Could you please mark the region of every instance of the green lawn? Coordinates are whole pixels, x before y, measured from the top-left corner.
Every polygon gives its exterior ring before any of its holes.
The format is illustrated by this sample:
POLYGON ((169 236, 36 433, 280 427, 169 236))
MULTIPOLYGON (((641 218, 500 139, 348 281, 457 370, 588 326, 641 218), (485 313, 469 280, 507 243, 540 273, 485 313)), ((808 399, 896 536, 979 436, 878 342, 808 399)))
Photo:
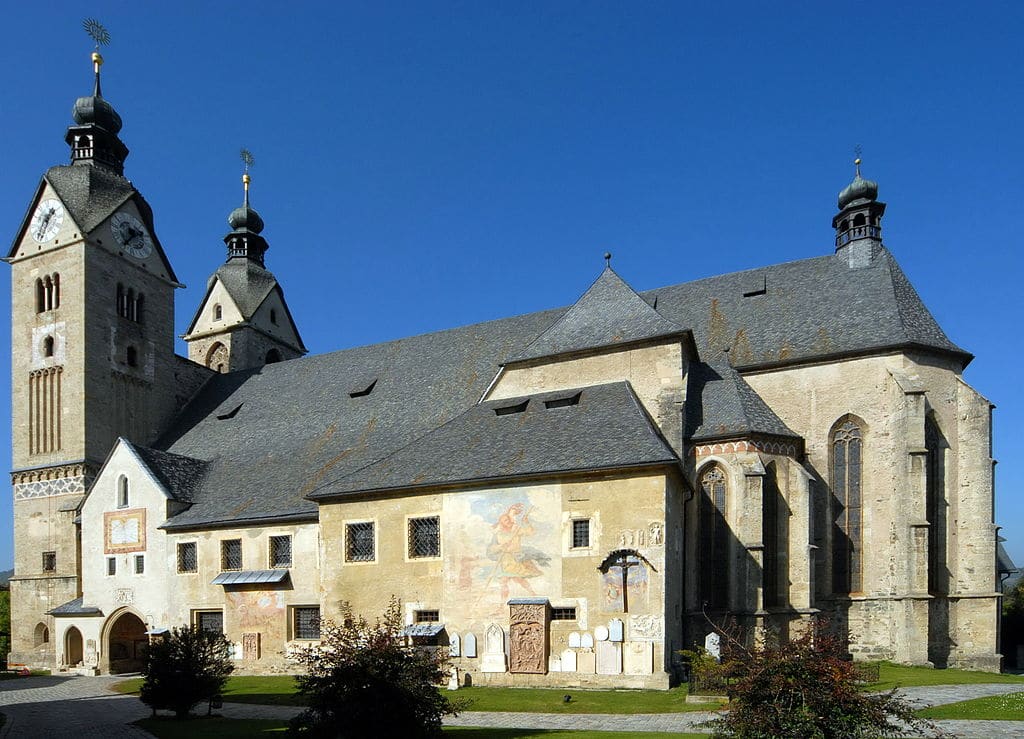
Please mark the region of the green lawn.
POLYGON ((880 666, 880 682, 866 686, 872 690, 886 690, 896 687, 936 685, 1001 683, 1017 683, 1024 686, 1024 676, 954 669, 936 669, 925 667, 915 667, 895 665, 883 662, 880 666))
POLYGON ((923 709, 917 713, 924 718, 933 719, 994 720, 1009 720, 1024 721, 1024 692, 995 696, 986 697, 923 709))
MULTIPOLYGON (((233 720, 221 718, 198 718, 182 721, 169 717, 160 717, 155 719, 149 718, 138 721, 137 725, 160 739, 193 739, 197 737, 216 737, 220 739, 240 739, 246 737, 285 733, 286 724, 280 721, 266 720, 233 720)), ((444 731, 445 736, 451 736, 455 739, 529 739, 533 737, 545 739, 638 739, 708 739, 706 734, 682 734, 658 732, 610 732, 458 727, 447 727, 444 731)))

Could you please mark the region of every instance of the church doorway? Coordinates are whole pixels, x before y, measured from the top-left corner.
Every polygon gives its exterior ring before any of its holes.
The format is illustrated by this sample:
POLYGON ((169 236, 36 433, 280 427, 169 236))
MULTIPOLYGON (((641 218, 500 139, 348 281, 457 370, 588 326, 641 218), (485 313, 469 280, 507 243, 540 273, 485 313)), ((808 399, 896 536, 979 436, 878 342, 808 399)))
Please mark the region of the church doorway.
POLYGON ((83 641, 81 632, 76 627, 72 626, 67 631, 65 635, 65 646, 64 650, 65 664, 70 667, 74 667, 80 664, 83 659, 83 641))
POLYGON ((145 652, 148 642, 145 624, 140 618, 131 612, 125 611, 117 617, 108 630, 106 653, 109 659, 109 673, 114 674, 141 671, 145 663, 145 652))

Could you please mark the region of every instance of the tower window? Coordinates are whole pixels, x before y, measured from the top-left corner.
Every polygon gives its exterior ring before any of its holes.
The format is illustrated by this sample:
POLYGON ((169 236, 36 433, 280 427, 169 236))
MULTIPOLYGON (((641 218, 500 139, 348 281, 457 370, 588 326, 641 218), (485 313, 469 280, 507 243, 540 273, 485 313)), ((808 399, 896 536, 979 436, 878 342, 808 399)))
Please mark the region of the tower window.
POLYGON ((129 499, 128 480, 126 476, 123 475, 119 477, 117 485, 117 508, 127 508, 129 505, 129 499))
POLYGON ((270 320, 272 324, 277 325, 277 317, 276 310, 272 309, 270 311, 270 320))
POLYGON ((42 571, 48 573, 52 573, 56 571, 56 552, 54 551, 42 552, 42 571))
POLYGON ((43 342, 43 355, 46 357, 52 357, 54 354, 54 346, 55 342, 53 336, 47 336, 43 342))
POLYGON ((833 592, 843 594, 862 591, 862 507, 861 484, 862 452, 862 429, 853 420, 845 419, 833 431, 831 449, 832 453, 833 529, 833 592))
POLYGON ((35 280, 36 311, 37 313, 41 313, 45 311, 45 290, 42 278, 35 280))
POLYGON ((127 365, 132 367, 136 367, 138 362, 137 355, 137 350, 132 346, 128 346, 126 350, 126 361, 127 365))
POLYGON ((59 308, 60 304, 60 288, 59 273, 45 276, 36 280, 35 287, 36 312, 39 313, 59 308))
POLYGON ((143 319, 143 313, 144 295, 140 292, 136 297, 132 309, 132 320, 138 323, 142 323, 143 319))

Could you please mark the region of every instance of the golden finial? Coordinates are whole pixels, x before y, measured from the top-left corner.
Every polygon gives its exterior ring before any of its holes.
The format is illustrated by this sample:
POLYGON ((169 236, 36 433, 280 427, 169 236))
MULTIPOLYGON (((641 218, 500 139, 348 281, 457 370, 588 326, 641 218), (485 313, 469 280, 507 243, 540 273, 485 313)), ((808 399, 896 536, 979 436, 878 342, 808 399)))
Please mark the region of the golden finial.
POLYGON ((240 149, 240 157, 243 163, 244 169, 242 180, 244 191, 244 199, 245 205, 248 205, 248 201, 250 180, 250 176, 248 172, 249 168, 254 165, 255 161, 253 154, 246 148, 244 147, 240 149))
POLYGON ((856 177, 860 177, 861 175, 860 169, 862 149, 860 144, 857 144, 854 149, 855 157, 854 162, 856 169, 856 177))

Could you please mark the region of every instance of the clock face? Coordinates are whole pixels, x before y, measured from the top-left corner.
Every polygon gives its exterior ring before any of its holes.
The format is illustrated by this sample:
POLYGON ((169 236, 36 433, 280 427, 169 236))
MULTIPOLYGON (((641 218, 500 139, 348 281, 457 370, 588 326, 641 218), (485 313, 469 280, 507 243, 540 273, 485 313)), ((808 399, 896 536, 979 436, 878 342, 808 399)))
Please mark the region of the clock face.
POLYGON ((114 237, 129 255, 139 259, 147 257, 153 250, 152 240, 141 221, 130 213, 118 212, 111 219, 111 224, 114 237))
POLYGON ((43 243, 54 238, 62 225, 64 218, 64 208, 58 200, 50 198, 42 201, 38 206, 33 214, 29 228, 32 237, 39 243, 43 243))

